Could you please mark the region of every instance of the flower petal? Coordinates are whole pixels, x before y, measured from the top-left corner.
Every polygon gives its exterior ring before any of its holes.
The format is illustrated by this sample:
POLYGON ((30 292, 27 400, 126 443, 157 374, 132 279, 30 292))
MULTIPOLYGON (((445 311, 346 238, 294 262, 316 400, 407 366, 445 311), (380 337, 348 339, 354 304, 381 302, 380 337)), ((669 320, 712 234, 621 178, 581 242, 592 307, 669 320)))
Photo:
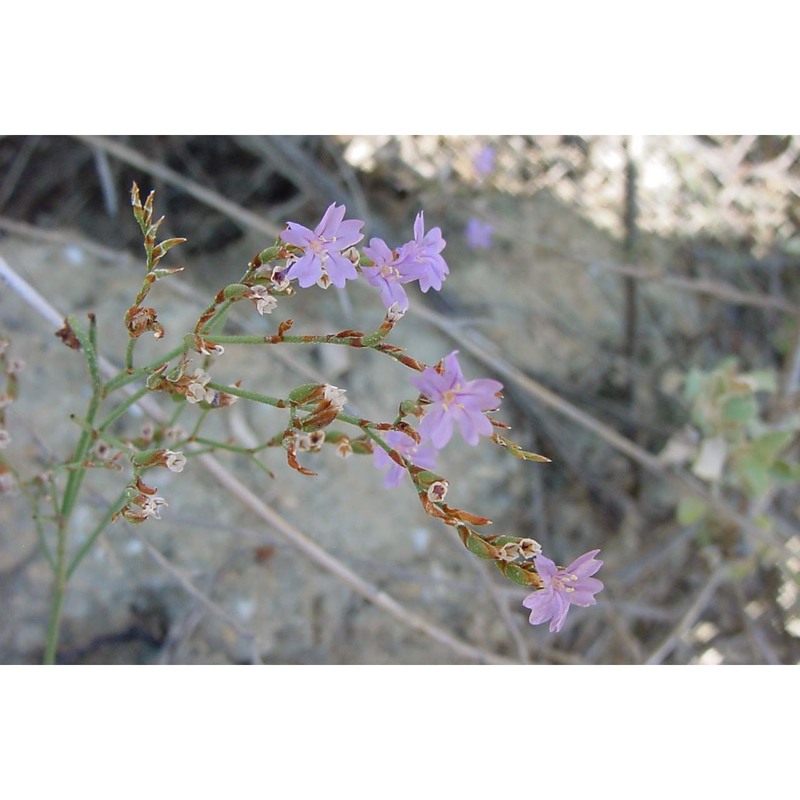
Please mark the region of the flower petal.
POLYGON ((339 253, 330 252, 327 262, 327 271, 333 285, 339 288, 343 288, 347 280, 354 280, 358 278, 358 274, 352 262, 339 253))
POLYGON ((529 617, 530 624, 537 625, 542 623, 552 618, 554 611, 556 607, 554 603, 554 594, 552 589, 542 589, 534 592, 527 596, 523 601, 523 606, 531 610, 529 617))
POLYGON ((323 238, 330 242, 335 237, 339 226, 344 216, 346 209, 344 205, 337 207, 333 202, 327 209, 320 222, 315 228, 314 233, 317 238, 323 238))
POLYGON ((280 237, 284 242, 300 247, 306 248, 315 237, 313 231, 297 223, 287 222, 287 229, 281 232, 280 237))
POLYGON ((452 436, 453 428, 453 420, 451 416, 445 412, 444 408, 440 404, 431 406, 419 426, 419 432, 422 437, 430 440, 434 447, 441 449, 447 444, 452 436))
POLYGON ((554 613, 549 628, 549 632, 559 632, 564 623, 569 610, 570 604, 560 593, 554 591, 554 613))
POLYGON ((542 555, 537 555, 534 559, 535 568, 540 577, 545 581, 546 585, 549 585, 549 579, 553 578, 558 571, 554 562, 550 559, 542 555))
POLYGON ((565 570, 568 573, 576 575, 579 578, 585 578, 595 574, 603 566, 603 561, 593 558, 601 551, 597 549, 584 554, 571 563, 565 570))
POLYGON ((299 284, 303 288, 307 288, 314 285, 318 281, 322 274, 322 263, 318 256, 314 253, 309 252, 305 254, 289 268, 286 274, 289 279, 297 279, 299 284))
POLYGON ((335 236, 335 245, 339 250, 343 250, 354 245, 363 240, 364 236, 361 229, 365 223, 361 220, 346 220, 340 224, 335 236))

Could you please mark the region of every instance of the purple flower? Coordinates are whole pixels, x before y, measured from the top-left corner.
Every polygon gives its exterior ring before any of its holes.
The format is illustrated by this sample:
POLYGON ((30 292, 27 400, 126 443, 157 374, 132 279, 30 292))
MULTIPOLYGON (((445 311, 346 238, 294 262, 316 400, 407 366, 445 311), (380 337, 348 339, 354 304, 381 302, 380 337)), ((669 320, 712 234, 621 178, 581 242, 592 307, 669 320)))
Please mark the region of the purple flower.
POLYGON ((495 148, 491 145, 485 145, 473 159, 473 167, 477 175, 482 177, 488 175, 494 170, 496 154, 495 148))
POLYGON ((373 261, 375 266, 361 266, 362 271, 369 284, 379 289, 380 295, 387 309, 397 302, 399 310, 406 311, 409 304, 407 294, 400 284, 416 279, 403 273, 403 263, 398 263, 396 254, 380 238, 372 238, 369 246, 364 248, 365 255, 373 261))
POLYGON ((531 610, 529 621, 533 626, 550 620, 549 632, 559 632, 565 620, 571 604, 584 607, 596 604, 594 595, 605 588, 600 580, 591 577, 599 570, 603 562, 593 558, 601 551, 593 550, 581 556, 565 568, 557 568, 553 561, 541 555, 535 556, 534 563, 537 571, 544 583, 544 588, 533 592, 523 600, 523 606, 531 610))
POLYGON ((452 436, 454 422, 457 422, 463 438, 471 445, 477 445, 481 435, 490 436, 494 428, 483 412, 496 409, 500 403, 496 394, 502 390, 502 384, 495 380, 485 379, 466 381, 457 360, 457 351, 453 351, 444 360, 442 373, 434 368, 426 368, 421 375, 412 377, 410 381, 432 402, 419 426, 419 433, 438 449, 444 447, 452 436))
POLYGON ((280 234, 284 242, 302 248, 305 252, 298 260, 291 265, 286 274, 289 279, 297 279, 300 286, 306 288, 318 283, 326 287, 329 282, 342 289, 346 281, 356 279, 358 275, 354 265, 342 252, 362 240, 363 236, 360 230, 364 223, 360 220, 343 221, 346 208, 333 203, 329 206, 318 225, 313 231, 297 223, 287 222, 287 229, 280 234))
MULTIPOLYGON (((412 463, 425 469, 433 469, 435 465, 437 450, 429 445, 417 444, 411 436, 401 431, 389 431, 385 438, 387 444, 412 463)), ((379 469, 389 468, 385 476, 384 482, 385 488, 395 488, 400 484, 406 471, 389 457, 389 456, 382 448, 376 447, 374 454, 374 465, 379 469)))
POLYGON ((424 215, 422 211, 416 217, 414 225, 414 240, 402 245, 397 252, 397 266, 402 268, 403 275, 409 280, 419 280, 420 289, 426 293, 432 286, 436 291, 440 290, 445 277, 449 272, 449 268, 440 254, 447 242, 442 238, 440 228, 436 227, 425 234, 424 229, 424 215))
POLYGON ((491 240, 494 228, 491 224, 483 221, 475 217, 471 217, 468 221, 465 231, 468 245, 472 250, 483 249, 489 249, 491 245, 491 240))

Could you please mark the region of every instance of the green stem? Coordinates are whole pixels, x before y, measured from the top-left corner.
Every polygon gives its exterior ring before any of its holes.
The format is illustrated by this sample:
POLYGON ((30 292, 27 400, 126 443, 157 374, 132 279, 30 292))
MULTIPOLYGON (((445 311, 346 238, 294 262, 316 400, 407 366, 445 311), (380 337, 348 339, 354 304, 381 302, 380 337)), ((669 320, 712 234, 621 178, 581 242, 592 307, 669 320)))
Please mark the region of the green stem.
POLYGON ((145 377, 153 371, 177 357, 187 352, 188 347, 184 344, 177 346, 158 359, 142 367, 136 369, 130 372, 126 369, 107 382, 104 387, 104 397, 125 385, 145 377))
POLYGON ((97 427, 97 431, 101 432, 105 430, 139 400, 149 392, 148 386, 144 386, 133 394, 129 396, 117 406, 111 414, 102 421, 97 427))
POLYGON ((133 358, 134 350, 137 339, 132 337, 130 337, 128 343, 126 350, 126 356, 125 361, 126 371, 130 372, 134 370, 133 363, 133 358))
POLYGON ((66 572, 67 581, 70 578, 102 532, 105 530, 110 523, 113 516, 122 506, 126 496, 124 490, 113 503, 108 507, 107 511, 90 536, 84 543, 73 558, 66 572))
MULTIPOLYGON (((195 443, 205 445, 213 449, 218 449, 236 453, 247 456, 251 456, 255 452, 268 446, 268 444, 262 445, 255 448, 248 448, 203 437, 192 436, 189 440, 195 443)), ((189 457, 197 454, 197 451, 189 451, 185 454, 189 457)))
POLYGON ((207 416, 211 409, 203 409, 199 415, 197 420, 193 429, 187 438, 190 441, 200 441, 195 438, 200 430, 207 416))
POLYGON ((238 397, 278 408, 286 408, 289 404, 285 400, 242 389, 235 386, 230 386, 214 382, 210 382, 206 385, 211 389, 233 395, 238 397))
POLYGON ((234 302, 229 299, 217 307, 213 315, 203 326, 200 332, 202 334, 212 336, 214 332, 222 329, 226 321, 228 312, 234 302))
MULTIPOLYGON (((68 575, 67 554, 68 527, 86 471, 85 467, 79 465, 75 470, 69 473, 58 516, 55 558, 55 572, 51 612, 47 631, 44 661, 47 665, 55 663, 59 632, 68 575)), ((95 317, 90 316, 90 332, 87 334, 74 318, 69 318, 68 322, 80 343, 87 362, 92 384, 92 393, 85 419, 86 426, 91 429, 103 395, 103 385, 100 374, 96 350, 94 346, 95 336, 95 317)), ((81 432, 72 460, 80 465, 85 460, 93 439, 92 434, 85 429, 81 432)))

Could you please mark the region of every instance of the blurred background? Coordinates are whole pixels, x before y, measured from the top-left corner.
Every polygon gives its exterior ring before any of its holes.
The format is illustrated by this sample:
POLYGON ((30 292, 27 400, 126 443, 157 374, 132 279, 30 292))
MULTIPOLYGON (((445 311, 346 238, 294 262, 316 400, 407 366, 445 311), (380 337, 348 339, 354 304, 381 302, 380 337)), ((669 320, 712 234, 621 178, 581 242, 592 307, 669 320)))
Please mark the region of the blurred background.
MULTIPOLYGON (((184 136, 86 137, 10 136, 0 138, 0 256, 63 313, 97 313, 101 352, 120 363, 127 338, 121 319, 139 287, 143 270, 140 235, 129 208, 130 183, 156 191, 156 215, 167 215, 161 234, 188 238, 166 261, 186 271, 156 287, 152 297, 170 342, 188 330, 214 293, 234 280, 290 219, 313 228, 330 202, 344 203, 366 232, 396 247, 412 238, 413 219, 423 209, 427 228, 441 227, 450 274, 441 292, 411 295, 411 311, 390 338, 427 364, 458 348, 467 378, 494 377, 506 386, 500 417, 520 444, 552 459, 550 464, 522 463, 485 441, 476 449, 454 442, 442 456, 441 471, 450 481, 449 503, 493 518, 496 532, 535 537, 560 564, 599 547, 605 589, 592 609, 573 609, 559 635, 528 625, 522 589, 464 551, 452 531, 424 515, 409 484, 387 491, 369 459, 316 456, 317 479, 292 473, 274 453, 272 480, 231 455, 225 464, 276 510, 342 562, 416 613, 484 653, 520 663, 796 663, 800 654, 797 586, 800 563, 800 472, 796 450, 800 372, 800 141, 794 136, 184 136)), ((66 605, 60 659, 71 663, 472 663, 471 659, 395 620, 314 564, 191 464, 183 474, 160 477, 159 492, 170 504, 162 519, 134 529, 119 520, 73 577, 66 605)), ((85 405, 85 366, 8 286, 0 286, 0 333, 27 365, 5 423, 13 439, 2 455, 28 476, 68 453, 76 433, 67 416, 85 405)), ((387 421, 409 392, 406 371, 372 354, 323 347, 290 349, 228 348, 214 375, 272 395, 317 378, 346 388, 354 412, 387 421)), ((0 497, 0 660, 11 664, 41 661, 51 580, 24 497, 0 497)), ((374 330, 384 314, 376 293, 360 283, 344 290, 305 289, 285 304, 299 331, 374 330)), ((245 444, 280 429, 280 415, 239 403, 213 420, 220 434, 245 444)), ((76 516, 75 545, 119 489, 120 475, 94 475, 76 516)), ((240 315, 241 330, 272 331, 276 321, 240 315)), ((145 421, 128 415, 119 432, 133 436, 145 421)))

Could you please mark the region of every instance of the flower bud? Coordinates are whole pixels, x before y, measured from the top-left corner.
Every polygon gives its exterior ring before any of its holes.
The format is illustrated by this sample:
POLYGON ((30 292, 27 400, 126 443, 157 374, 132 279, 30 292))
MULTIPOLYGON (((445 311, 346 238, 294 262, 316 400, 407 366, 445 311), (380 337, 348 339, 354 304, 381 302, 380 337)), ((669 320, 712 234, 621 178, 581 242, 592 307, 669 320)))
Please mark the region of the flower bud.
POLYGON ((223 295, 225 299, 238 299, 247 295, 251 288, 243 284, 235 283, 226 286, 223 291, 223 295))
POLYGON ((534 572, 520 565, 504 562, 499 560, 495 563, 505 577, 520 585, 528 587, 541 588, 543 584, 541 578, 534 572))
POLYGON ((300 405, 313 401, 321 397, 320 384, 314 383, 307 383, 294 388, 289 392, 288 399, 291 401, 300 405))
POLYGON ((411 416, 420 417, 424 413, 422 408, 416 400, 403 400, 399 407, 400 416, 411 416))
POLYGON ((497 549, 492 545, 473 532, 470 531, 465 538, 464 543, 469 551, 481 558, 494 560, 497 559, 497 549))
POLYGON ((193 335, 193 345, 195 350, 202 355, 210 355, 212 356, 224 354, 224 347, 204 339, 198 335, 193 335))
POLYGON ((182 472, 187 460, 183 453, 165 449, 158 449, 137 452, 131 459, 132 464, 136 467, 144 468, 147 467, 165 467, 173 472, 182 472))
POLYGON ((259 258, 262 263, 268 263, 278 258, 281 250, 281 246, 272 246, 265 249, 259 253, 259 258))

